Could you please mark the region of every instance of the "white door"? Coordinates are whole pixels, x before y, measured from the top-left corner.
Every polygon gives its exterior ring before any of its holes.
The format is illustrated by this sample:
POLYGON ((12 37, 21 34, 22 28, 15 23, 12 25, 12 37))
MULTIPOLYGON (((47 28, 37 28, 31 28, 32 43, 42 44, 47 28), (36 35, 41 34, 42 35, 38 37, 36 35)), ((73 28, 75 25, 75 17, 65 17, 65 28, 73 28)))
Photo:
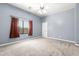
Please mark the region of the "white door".
POLYGON ((47 22, 43 22, 42 25, 42 35, 43 37, 47 37, 47 22))

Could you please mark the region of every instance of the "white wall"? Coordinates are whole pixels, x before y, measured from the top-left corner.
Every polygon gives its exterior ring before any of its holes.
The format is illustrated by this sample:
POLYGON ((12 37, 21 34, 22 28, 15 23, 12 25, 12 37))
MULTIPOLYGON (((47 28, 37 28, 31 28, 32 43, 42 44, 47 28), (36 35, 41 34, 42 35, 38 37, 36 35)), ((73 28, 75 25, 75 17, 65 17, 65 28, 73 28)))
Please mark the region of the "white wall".
MULTIPOLYGON (((9 36, 10 32, 11 18, 10 16, 13 15, 13 16, 26 18, 27 21, 31 20, 29 19, 33 20, 33 37, 37 36, 41 36, 42 32, 41 28, 42 30, 42 26, 40 18, 32 14, 20 9, 15 7, 8 4, 3 3, 5 4, 0 4, 0 44, 3 44, 4 43, 16 41, 18 39, 10 39, 9 36)), ((23 36, 23 35, 22 34, 22 36, 23 36)), ((26 36, 27 36, 27 35, 26 34, 26 36)), ((26 37, 26 39, 27 39, 27 38, 26 37)), ((19 40, 20 40, 20 39, 19 38, 19 40)))
POLYGON ((76 42, 79 43, 79 3, 77 3, 75 9, 76 7, 75 12, 76 16, 74 17, 76 17, 74 23, 75 21, 75 26, 76 30, 75 28, 75 34, 76 42))
POLYGON ((8 42, 16 41, 17 40, 10 39, 9 36, 10 29, 11 19, 10 15, 14 15, 20 17, 26 18, 26 20, 32 19, 33 21, 33 34, 34 38, 36 36, 41 36, 43 33, 43 36, 48 37, 57 38, 66 40, 75 41, 78 43, 79 43, 79 35, 78 37, 79 33, 79 30, 78 32, 79 26, 78 25, 79 23, 78 18, 79 20, 78 14, 79 16, 79 7, 78 9, 79 5, 79 4, 77 4, 76 9, 77 17, 76 22, 78 23, 75 23, 77 25, 76 30, 77 28, 76 33, 74 30, 75 26, 74 28, 74 24, 75 18, 74 20, 75 12, 74 14, 75 10, 74 8, 66 11, 61 12, 54 14, 48 15, 48 16, 44 18, 40 18, 34 15, 24 11, 20 9, 14 7, 7 4, 0 4, 0 44, 2 44, 8 42), (76 39, 74 39, 74 34, 75 32, 76 34, 76 39), (41 25, 44 24, 44 26, 41 25), (47 21, 47 26, 46 24, 47 21), (47 31, 47 35, 46 33, 47 31))
MULTIPOLYGON (((74 29, 74 11, 75 11, 73 7, 72 9, 71 9, 57 13, 48 15, 47 17, 43 18, 42 19, 42 23, 48 22, 46 23, 48 23, 47 26, 47 36, 53 38, 63 39, 64 40, 75 41, 74 36, 74 32, 75 34, 74 29)), ((44 25, 43 27, 45 28, 44 25)))

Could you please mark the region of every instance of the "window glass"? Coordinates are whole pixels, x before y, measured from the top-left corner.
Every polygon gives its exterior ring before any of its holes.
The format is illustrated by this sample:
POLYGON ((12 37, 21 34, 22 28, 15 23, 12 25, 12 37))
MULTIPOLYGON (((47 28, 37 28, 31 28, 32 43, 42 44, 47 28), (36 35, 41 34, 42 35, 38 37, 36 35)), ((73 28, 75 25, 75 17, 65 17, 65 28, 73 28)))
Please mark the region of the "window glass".
POLYGON ((24 28, 28 28, 28 22, 24 21, 24 28))
POLYGON ((19 28, 20 34, 28 34, 28 26, 29 26, 27 21, 19 20, 19 28))
POLYGON ((22 28, 23 28, 22 25, 22 21, 19 21, 19 27, 22 28))

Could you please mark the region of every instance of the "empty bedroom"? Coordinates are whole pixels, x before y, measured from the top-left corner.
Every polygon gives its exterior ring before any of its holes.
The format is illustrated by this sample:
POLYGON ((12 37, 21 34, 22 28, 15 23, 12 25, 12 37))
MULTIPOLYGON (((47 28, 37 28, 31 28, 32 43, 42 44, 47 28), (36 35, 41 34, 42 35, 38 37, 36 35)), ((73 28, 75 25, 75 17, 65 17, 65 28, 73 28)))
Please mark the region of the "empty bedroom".
POLYGON ((79 13, 79 3, 29 3, 29 5, 26 1, 26 3, 0 3, 0 56, 79 56, 79 30, 78 32, 79 28, 79 15, 78 17, 79 13))

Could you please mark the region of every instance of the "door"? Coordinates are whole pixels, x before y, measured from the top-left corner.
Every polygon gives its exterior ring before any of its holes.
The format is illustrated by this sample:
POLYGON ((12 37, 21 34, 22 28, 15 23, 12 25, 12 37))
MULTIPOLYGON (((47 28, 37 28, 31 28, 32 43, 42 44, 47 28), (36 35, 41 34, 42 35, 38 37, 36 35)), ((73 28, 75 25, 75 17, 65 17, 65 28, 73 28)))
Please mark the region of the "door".
POLYGON ((42 25, 42 35, 43 37, 47 37, 47 22, 43 22, 42 25))

